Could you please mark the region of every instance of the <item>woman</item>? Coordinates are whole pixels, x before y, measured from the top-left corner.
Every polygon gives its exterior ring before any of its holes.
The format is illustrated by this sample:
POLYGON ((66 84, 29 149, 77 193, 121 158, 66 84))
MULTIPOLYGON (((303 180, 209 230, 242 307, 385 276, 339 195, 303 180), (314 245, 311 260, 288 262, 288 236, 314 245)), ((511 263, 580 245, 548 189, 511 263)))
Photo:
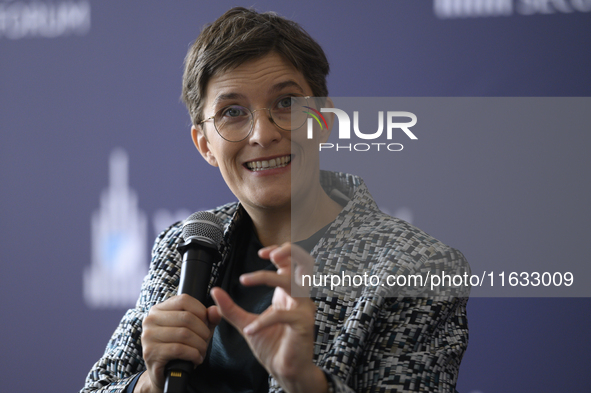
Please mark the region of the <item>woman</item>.
POLYGON ((90 372, 83 392, 100 391, 161 392, 164 385, 164 367, 171 359, 191 360, 196 366, 188 390, 201 392, 270 391, 305 392, 352 391, 454 391, 460 361, 467 344, 466 298, 430 299, 382 296, 368 288, 355 297, 331 295, 313 298, 291 296, 292 263, 324 272, 338 264, 345 266, 358 264, 370 245, 372 268, 384 272, 417 271, 425 266, 450 267, 464 260, 462 255, 408 224, 380 213, 362 181, 351 175, 319 171, 317 143, 327 140, 332 118, 327 118, 329 129, 315 130, 315 139, 296 138, 299 127, 284 117, 296 102, 310 104, 308 96, 327 97, 326 78, 329 68, 324 52, 316 42, 295 23, 273 15, 235 7, 205 29, 187 53, 183 83, 183 97, 192 119, 191 138, 206 162, 217 167, 238 201, 213 210, 225 225, 221 262, 212 268, 211 303, 205 305, 187 295, 175 296, 179 281, 180 257, 176 249, 180 239, 180 224, 173 225, 156 239, 149 273, 144 282, 136 308, 127 312, 103 355, 90 372), (298 215, 292 215, 292 206, 297 203, 298 215))

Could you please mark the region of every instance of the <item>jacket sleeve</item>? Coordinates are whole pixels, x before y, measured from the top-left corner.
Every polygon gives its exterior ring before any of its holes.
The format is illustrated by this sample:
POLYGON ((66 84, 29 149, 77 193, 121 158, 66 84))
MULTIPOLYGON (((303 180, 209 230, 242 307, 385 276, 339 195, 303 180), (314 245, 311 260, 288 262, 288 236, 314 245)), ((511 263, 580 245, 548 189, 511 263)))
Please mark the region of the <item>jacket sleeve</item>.
MULTIPOLYGON (((337 351, 339 361, 329 362, 323 366, 329 382, 329 391, 337 393, 364 392, 455 392, 460 363, 468 343, 468 329, 466 313, 467 297, 449 297, 435 298, 388 297, 361 300, 345 325, 337 342, 343 350, 337 351)), ((436 264, 454 262, 466 265, 463 255, 454 249, 448 249, 447 253, 437 253, 428 261, 436 264)))
POLYGON ((180 256, 176 250, 179 239, 180 226, 176 224, 163 232, 156 240, 152 252, 152 258, 149 271, 142 284, 140 296, 134 308, 127 311, 109 341, 103 355, 94 365, 87 376, 84 388, 79 393, 119 393, 124 391, 136 375, 145 370, 141 343, 142 323, 150 308, 155 304, 159 303, 176 294, 180 271, 180 256))

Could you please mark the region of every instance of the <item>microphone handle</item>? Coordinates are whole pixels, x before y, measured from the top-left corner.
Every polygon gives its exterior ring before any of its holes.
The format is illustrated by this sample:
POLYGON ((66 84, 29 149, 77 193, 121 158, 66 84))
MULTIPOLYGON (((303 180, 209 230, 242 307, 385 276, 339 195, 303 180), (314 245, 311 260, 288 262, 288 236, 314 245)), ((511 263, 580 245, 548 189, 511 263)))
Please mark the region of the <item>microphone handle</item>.
POLYGON ((204 304, 207 298, 207 290, 211 274, 212 265, 215 260, 218 253, 216 249, 201 247, 190 247, 184 252, 181 273, 177 295, 187 294, 195 298, 204 304))
MULTIPOLYGON (((218 254, 217 250, 209 247, 202 247, 191 245, 183 248, 183 259, 180 280, 177 295, 188 294, 194 297, 204 304, 207 297, 207 290, 211 274, 212 265, 218 254)), ((190 373, 194 370, 194 366, 192 362, 184 360, 173 360, 166 365, 165 372, 165 380, 164 393, 185 393, 190 373)))

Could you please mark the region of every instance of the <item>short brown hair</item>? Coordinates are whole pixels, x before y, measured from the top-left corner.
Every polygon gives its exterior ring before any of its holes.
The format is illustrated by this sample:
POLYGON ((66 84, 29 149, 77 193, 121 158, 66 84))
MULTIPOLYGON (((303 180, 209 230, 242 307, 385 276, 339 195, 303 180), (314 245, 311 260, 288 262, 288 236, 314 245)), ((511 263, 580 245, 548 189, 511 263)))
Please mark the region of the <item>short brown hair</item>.
POLYGON ((329 72, 329 64, 324 52, 318 43, 296 23, 271 12, 261 13, 240 6, 229 10, 212 24, 205 27, 187 53, 183 78, 182 99, 188 110, 194 125, 202 121, 202 113, 207 84, 212 76, 232 69, 250 60, 262 57, 275 51, 302 73, 312 90, 313 95, 319 97, 328 97, 326 78, 329 72))

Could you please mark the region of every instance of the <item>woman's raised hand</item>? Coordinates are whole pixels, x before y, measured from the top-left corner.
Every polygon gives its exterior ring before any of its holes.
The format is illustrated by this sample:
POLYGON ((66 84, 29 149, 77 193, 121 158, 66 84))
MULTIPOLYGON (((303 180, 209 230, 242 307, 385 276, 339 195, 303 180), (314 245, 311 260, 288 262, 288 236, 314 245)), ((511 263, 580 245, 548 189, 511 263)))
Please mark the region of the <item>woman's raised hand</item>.
POLYGON ((315 304, 309 297, 309 290, 298 283, 292 282, 292 264, 296 276, 303 274, 312 274, 313 258, 299 246, 286 243, 280 246, 265 247, 259 251, 259 257, 270 260, 277 267, 277 272, 264 270, 242 275, 239 280, 245 286, 264 285, 275 287, 271 306, 260 315, 249 313, 234 303, 227 293, 220 288, 213 288, 211 294, 219 308, 211 310, 212 318, 218 312, 243 335, 257 359, 287 392, 327 392, 327 382, 323 371, 313 364, 315 304))

